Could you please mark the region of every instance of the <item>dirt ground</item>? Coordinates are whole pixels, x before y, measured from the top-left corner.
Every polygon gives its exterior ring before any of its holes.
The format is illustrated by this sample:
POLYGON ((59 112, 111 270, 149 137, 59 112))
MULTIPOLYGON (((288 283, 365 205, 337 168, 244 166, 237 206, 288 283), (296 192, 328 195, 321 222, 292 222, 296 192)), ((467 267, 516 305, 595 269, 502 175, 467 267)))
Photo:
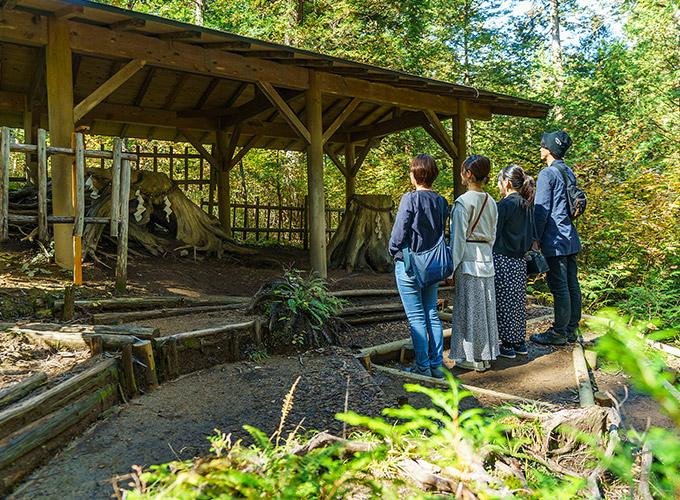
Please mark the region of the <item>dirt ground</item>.
MULTIPOLYGON (((281 356, 223 365, 197 372, 165 384, 121 407, 80 436, 23 484, 12 498, 64 498, 109 498, 114 492, 113 483, 126 487, 131 466, 147 467, 157 463, 190 458, 210 451, 207 436, 214 435, 215 429, 232 434, 232 439, 250 440, 242 425, 252 425, 271 435, 280 424, 282 401, 300 375, 294 395, 293 411, 284 422, 285 435, 301 423, 300 431, 326 429, 342 435, 343 427, 333 416, 343 410, 346 393, 350 409, 368 415, 379 415, 383 408, 398 405, 397 398, 408 397, 409 404, 419 407, 431 404, 426 397, 404 391, 405 379, 375 371, 371 378, 352 355, 357 349, 409 338, 409 324, 403 320, 352 327, 342 337, 341 347, 313 350, 299 355, 281 356)), ((131 256, 127 296, 160 295, 229 295, 252 296, 264 281, 276 279, 282 275, 282 264, 307 269, 307 253, 298 249, 269 248, 249 260, 131 256)), ((452 368, 453 375, 467 384, 566 406, 578 405, 571 347, 552 348, 529 344, 529 355, 511 360, 500 358, 487 373, 467 372, 452 368)), ((50 302, 60 297, 70 277, 53 265, 33 261, 35 255, 22 244, 0 248, 0 294, 4 321, 54 321, 48 314, 50 302)), ((47 373, 52 384, 64 377, 66 372, 89 355, 84 350, 39 349, 20 338, 0 335, 0 389, 40 370, 47 373)), ((141 321, 135 324, 160 327, 162 336, 246 319, 244 308, 196 315, 141 321)), ((640 430, 648 425, 670 426, 646 395, 631 392, 623 408, 629 424, 640 430)), ((329 289, 396 288, 393 274, 369 274, 329 271, 329 289)), ((84 270, 85 285, 78 292, 79 298, 112 296, 113 270, 87 263, 84 270)), ((622 373, 604 373, 596 369, 594 376, 600 390, 607 390, 622 399, 628 381, 622 373)), ((487 397, 465 398, 462 408, 477 407, 489 408, 503 402, 487 397)), ((530 325, 529 334, 545 330, 550 321, 530 325)), ((530 308, 530 318, 546 314, 545 308, 530 308)), ((397 296, 377 299, 372 302, 398 302, 397 296)), ((446 351, 445 365, 452 367, 446 351)), ((451 299, 444 291, 439 297, 451 299)), ((88 321, 84 314, 77 321, 88 321)))

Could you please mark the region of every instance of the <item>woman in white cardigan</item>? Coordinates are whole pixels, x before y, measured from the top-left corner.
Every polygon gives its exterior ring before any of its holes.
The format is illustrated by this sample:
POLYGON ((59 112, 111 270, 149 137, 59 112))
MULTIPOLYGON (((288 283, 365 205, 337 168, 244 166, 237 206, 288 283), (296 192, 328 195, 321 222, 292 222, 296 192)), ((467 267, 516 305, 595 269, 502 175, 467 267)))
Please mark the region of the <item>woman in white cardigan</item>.
POLYGON ((490 367, 490 362, 496 359, 499 353, 499 342, 496 315, 493 255, 492 251, 496 235, 497 211, 496 203, 482 188, 489 181, 490 161, 486 156, 476 155, 470 157, 463 162, 461 169, 461 178, 468 191, 455 200, 451 216, 451 244, 453 259, 455 288, 453 304, 453 330, 451 340, 450 358, 456 359, 456 367, 484 371, 490 367))

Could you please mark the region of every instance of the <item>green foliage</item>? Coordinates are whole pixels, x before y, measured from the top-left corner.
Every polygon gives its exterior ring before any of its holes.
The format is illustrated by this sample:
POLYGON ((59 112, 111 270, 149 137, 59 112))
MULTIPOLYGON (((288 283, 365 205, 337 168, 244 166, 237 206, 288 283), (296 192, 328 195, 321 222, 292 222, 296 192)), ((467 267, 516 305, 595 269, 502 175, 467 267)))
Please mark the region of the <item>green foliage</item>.
POLYGON ((281 281, 265 283, 256 294, 248 310, 265 315, 268 319, 269 330, 275 343, 288 343, 298 347, 313 347, 336 343, 336 335, 346 325, 337 315, 338 309, 345 302, 328 294, 325 280, 312 274, 304 275, 302 271, 295 269, 287 269, 281 281))

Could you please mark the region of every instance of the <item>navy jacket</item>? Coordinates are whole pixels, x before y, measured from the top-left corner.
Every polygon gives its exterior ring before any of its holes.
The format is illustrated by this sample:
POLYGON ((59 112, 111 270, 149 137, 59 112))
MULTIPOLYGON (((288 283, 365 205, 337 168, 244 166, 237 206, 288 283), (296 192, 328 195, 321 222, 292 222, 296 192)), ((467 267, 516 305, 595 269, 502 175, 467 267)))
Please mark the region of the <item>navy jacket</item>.
POLYGON ((448 204, 445 199, 433 191, 423 190, 418 191, 414 190, 403 195, 401 199, 393 227, 389 244, 389 251, 394 260, 403 260, 402 248, 408 246, 411 251, 418 252, 430 249, 436 244, 444 229, 449 210, 448 204), (442 214, 442 205, 445 209, 442 214))
POLYGON ((560 170, 552 165, 560 164, 565 170, 567 175, 572 181, 577 182, 574 173, 561 159, 556 159, 551 166, 543 168, 538 175, 535 200, 535 220, 537 237, 543 254, 547 257, 573 255, 581 250, 581 242, 576 228, 568 215, 566 186, 562 177, 560 170))
POLYGON ((523 197, 517 193, 512 193, 497 203, 498 216, 497 223, 496 238, 493 249, 494 253, 514 258, 521 258, 530 250, 535 236, 533 207, 526 205, 523 197))

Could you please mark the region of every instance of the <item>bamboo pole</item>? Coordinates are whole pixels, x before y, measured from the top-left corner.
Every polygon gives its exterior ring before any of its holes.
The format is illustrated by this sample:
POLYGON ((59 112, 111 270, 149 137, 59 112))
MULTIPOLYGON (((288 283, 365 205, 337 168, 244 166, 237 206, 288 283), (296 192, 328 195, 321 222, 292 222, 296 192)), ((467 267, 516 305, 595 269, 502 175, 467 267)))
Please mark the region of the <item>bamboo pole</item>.
POLYGON ((21 399, 47 382, 47 377, 45 373, 36 373, 17 383, 0 391, 0 408, 7 406, 21 399))
POLYGON ((38 236, 39 240, 45 242, 49 239, 48 232, 47 188, 48 178, 47 170, 46 137, 46 133, 44 129, 38 129, 37 151, 38 165, 38 216, 37 220, 38 226, 38 236))
POLYGON ((9 181, 10 145, 10 136, 8 127, 2 127, 0 134, 0 241, 8 240, 9 191, 9 181))
POLYGON ((395 321, 399 320, 406 319, 406 313, 402 311, 403 312, 386 313, 377 315, 365 316, 361 316, 354 318, 349 318, 345 320, 348 324, 353 325, 369 323, 374 323, 390 321, 395 321))
POLYGON ((111 178, 111 208, 110 235, 113 237, 118 237, 119 233, 118 226, 120 218, 120 199, 121 167, 121 163, 122 143, 120 138, 114 138, 113 149, 113 156, 111 178))
POLYGON ((129 160, 122 160, 121 165, 120 208, 120 222, 119 226, 116 274, 116 290, 120 293, 125 291, 127 283, 128 234, 129 214, 130 166, 129 160))
POLYGON ((133 344, 132 348, 135 355, 145 366, 145 376, 148 389, 154 389, 158 387, 158 381, 154 357, 152 349, 151 342, 147 340, 144 340, 133 344))
MULTIPOLYGON (((369 289, 361 290, 363 289, 345 290, 329 292, 329 295, 342 298, 345 297, 353 297, 376 296, 395 296, 400 294, 396 288, 394 289, 369 289)), ((449 286, 440 286, 438 289, 439 292, 444 292, 453 291, 453 287, 449 286)))

